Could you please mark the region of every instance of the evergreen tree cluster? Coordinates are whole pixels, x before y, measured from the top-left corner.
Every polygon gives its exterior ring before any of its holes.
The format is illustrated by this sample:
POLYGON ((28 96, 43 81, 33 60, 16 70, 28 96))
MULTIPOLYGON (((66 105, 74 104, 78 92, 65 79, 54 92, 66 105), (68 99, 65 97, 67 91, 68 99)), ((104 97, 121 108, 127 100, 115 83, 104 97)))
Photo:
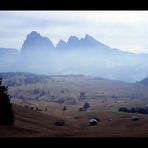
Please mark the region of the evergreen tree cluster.
POLYGON ((124 107, 120 107, 119 110, 119 112, 126 112, 131 113, 135 113, 148 114, 148 108, 136 107, 135 108, 133 107, 130 109, 128 109, 124 107))
POLYGON ((0 79, 0 125, 13 125, 14 123, 14 116, 12 108, 12 103, 10 103, 10 101, 8 93, 8 87, 2 84, 2 76, 0 79))

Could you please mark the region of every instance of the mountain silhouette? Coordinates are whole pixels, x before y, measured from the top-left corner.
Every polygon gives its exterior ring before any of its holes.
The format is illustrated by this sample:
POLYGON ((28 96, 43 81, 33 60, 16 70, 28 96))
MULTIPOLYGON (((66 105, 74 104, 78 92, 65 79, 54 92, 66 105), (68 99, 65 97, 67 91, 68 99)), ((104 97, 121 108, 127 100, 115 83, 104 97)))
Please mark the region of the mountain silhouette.
POLYGON ((122 51, 117 48, 112 48, 105 44, 97 40, 91 36, 87 34, 83 37, 79 38, 73 35, 69 37, 67 42, 60 39, 56 47, 55 47, 50 39, 41 35, 37 31, 33 31, 29 33, 24 41, 20 51, 16 49, 0 48, 0 72, 31 72, 39 74, 57 75, 70 74, 76 74, 91 75, 97 77, 101 77, 109 79, 113 79, 131 82, 135 81, 139 81, 148 76, 148 54, 138 54, 122 51))
POLYGON ((41 36, 40 34, 35 31, 33 31, 29 34, 28 34, 26 39, 23 44, 21 49, 21 53, 23 54, 38 53, 36 52, 40 53, 49 52, 49 50, 54 49, 53 43, 46 37, 41 36))
POLYGON ((60 40, 56 47, 57 50, 62 50, 60 49, 67 50, 84 50, 86 52, 90 50, 93 51, 91 50, 96 51, 94 50, 101 52, 99 53, 113 52, 117 51, 104 44, 98 41, 89 35, 87 33, 84 38, 79 39, 78 37, 74 36, 70 36, 67 42, 66 42, 62 40, 60 40))
POLYGON ((61 39, 58 43, 56 47, 56 49, 61 50, 62 49, 66 49, 67 47, 67 46, 66 42, 61 39))

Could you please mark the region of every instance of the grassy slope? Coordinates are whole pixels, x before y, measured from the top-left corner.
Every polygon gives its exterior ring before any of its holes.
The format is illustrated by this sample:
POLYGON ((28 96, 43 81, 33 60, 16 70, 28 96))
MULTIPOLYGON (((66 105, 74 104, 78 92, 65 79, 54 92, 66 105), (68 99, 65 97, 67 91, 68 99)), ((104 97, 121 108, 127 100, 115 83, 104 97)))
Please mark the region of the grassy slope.
MULTIPOLYGON (((72 96, 78 99, 80 91, 85 91, 88 97, 86 100, 79 100, 78 104, 72 106, 66 105, 68 109, 64 113, 62 110, 64 104, 60 105, 52 102, 42 101, 37 99, 33 100, 29 100, 26 96, 27 102, 25 103, 30 103, 42 109, 46 107, 48 108, 48 111, 43 113, 27 109, 23 107, 24 102, 19 99, 14 98, 14 103, 22 105, 23 106, 15 105, 13 106, 15 111, 16 121, 14 127, 0 126, 0 136, 7 137, 47 137, 63 137, 67 136, 74 137, 135 137, 144 137, 142 136, 148 137, 148 115, 140 115, 140 120, 136 122, 131 121, 132 114, 126 113, 118 113, 118 108, 122 106, 130 108, 131 107, 142 106, 144 107, 148 102, 148 94, 147 87, 140 84, 132 84, 124 83, 119 81, 99 80, 84 79, 83 77, 53 77, 49 79, 47 84, 33 84, 23 85, 15 87, 9 87, 10 91, 15 92, 14 96, 20 95, 21 93, 26 95, 31 96, 30 91, 35 88, 40 88, 48 91, 57 98, 68 96, 72 96), (95 109, 95 112, 78 112, 78 108, 83 105, 85 101, 89 102, 91 106, 95 109), (90 116, 95 116, 101 119, 101 122, 96 126, 89 126, 88 120, 90 116), (65 126, 61 127, 58 127, 54 125, 55 120, 56 121, 63 118, 66 122, 65 126), (122 98, 116 99, 112 99, 113 93, 122 98), (65 92, 64 94, 60 93, 61 90, 66 90, 69 89, 69 93, 65 92), (107 121, 111 117, 114 121, 107 121), (131 97, 136 96, 134 100, 131 97), (97 98, 93 99, 94 95, 97 98), (117 101, 117 103, 114 102, 117 101)), ((44 97, 50 99, 51 96, 48 95, 44 97)))
MULTIPOLYGON (((94 98, 96 99, 112 97, 113 93, 114 94, 121 97, 119 98, 127 98, 136 97, 138 94, 138 98, 147 98, 148 96, 147 87, 144 86, 140 84, 124 83, 125 82, 106 80, 96 80, 89 78, 84 77, 68 76, 61 76, 57 77, 50 77, 47 81, 47 83, 33 83, 25 85, 23 84, 25 83, 21 83, 21 85, 10 87, 9 88, 9 93, 16 98, 18 98, 22 95, 25 99, 29 99, 31 98, 36 99, 38 98, 46 100, 52 100, 60 98, 75 98, 76 100, 79 98, 80 92, 85 92, 88 99, 92 99, 94 98), (40 89, 39 93, 35 94, 32 92, 36 89, 40 89), (44 91, 44 95, 40 95, 42 91, 44 91), (65 92, 61 94, 61 90, 65 92), (101 93, 104 92, 104 94, 101 93)), ((18 81, 19 77, 19 75, 12 79, 18 81)), ((24 78, 28 78, 27 76, 24 78)))
MULTIPOLYGON (((148 116, 146 115, 140 115, 140 120, 138 121, 131 121, 131 117, 133 114, 124 113, 112 112, 79 112, 75 109, 71 108, 72 109, 65 112, 58 110, 57 115, 53 115, 53 111, 50 114, 50 111, 46 114, 31 110, 18 105, 13 105, 14 110, 16 118, 16 121, 14 126, 13 127, 5 126, 0 126, 0 136, 3 137, 148 137, 148 126, 147 124, 148 120, 148 116), (99 118, 100 118, 101 122, 96 126, 89 126, 88 119, 88 118, 92 116, 95 116, 99 118), (54 125, 55 120, 56 121, 60 119, 64 119, 66 122, 65 126, 59 127, 54 125), (112 117, 112 121, 107 120, 112 117)), ((55 108, 54 107, 50 109, 53 110, 55 108)))

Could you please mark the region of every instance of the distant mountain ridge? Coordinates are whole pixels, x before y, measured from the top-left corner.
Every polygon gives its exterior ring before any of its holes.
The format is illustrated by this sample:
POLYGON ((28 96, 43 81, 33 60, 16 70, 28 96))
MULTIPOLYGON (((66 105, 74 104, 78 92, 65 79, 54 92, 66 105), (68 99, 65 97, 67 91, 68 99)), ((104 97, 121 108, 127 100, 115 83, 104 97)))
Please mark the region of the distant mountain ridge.
POLYGON ((122 51, 117 48, 112 48, 104 44, 87 34, 83 37, 79 39, 78 37, 74 36, 70 36, 67 42, 66 42, 61 39, 55 47, 52 42, 49 38, 48 38, 41 35, 35 31, 31 31, 27 36, 22 45, 20 52, 16 49, 0 48, 0 57, 1 55, 0 63, 1 61, 0 68, 0 72, 31 72, 39 74, 58 75, 69 75, 78 74, 91 75, 97 77, 103 77, 109 79, 113 79, 131 82, 139 81, 148 76, 148 54, 136 54, 128 52, 122 51))
POLYGON ((74 36, 70 36, 67 42, 65 42, 62 40, 59 41, 56 47, 57 50, 62 50, 60 49, 67 50, 73 49, 77 50, 81 49, 81 50, 83 49, 84 51, 88 50, 92 50, 96 49, 101 51, 99 52, 103 51, 101 52, 105 51, 103 52, 110 52, 112 49, 108 46, 98 41, 89 35, 87 33, 84 38, 79 39, 78 37, 74 36))
POLYGON ((144 85, 148 86, 148 77, 144 78, 143 80, 136 82, 139 83, 140 83, 144 85))
POLYGON ((81 49, 85 48, 89 49, 89 48, 93 49, 94 48, 99 48, 99 49, 103 48, 104 50, 108 50, 112 49, 108 46, 96 40, 92 37, 90 35, 86 34, 84 38, 79 39, 78 37, 74 36, 70 36, 67 42, 63 41, 62 39, 58 42, 57 46, 54 46, 51 40, 46 37, 41 36, 40 34, 35 31, 32 31, 31 33, 27 35, 26 39, 23 44, 21 48, 21 53, 28 52, 30 52, 34 50, 34 52, 40 51, 44 52, 48 51, 52 49, 58 49, 56 50, 67 49, 65 50, 75 49, 73 48, 77 49, 81 48, 81 49))

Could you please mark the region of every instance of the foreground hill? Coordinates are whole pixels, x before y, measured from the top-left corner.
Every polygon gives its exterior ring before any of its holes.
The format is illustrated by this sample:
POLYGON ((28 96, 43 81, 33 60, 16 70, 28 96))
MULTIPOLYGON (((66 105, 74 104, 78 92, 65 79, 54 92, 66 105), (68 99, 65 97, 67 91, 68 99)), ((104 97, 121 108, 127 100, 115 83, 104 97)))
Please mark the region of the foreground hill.
POLYGON ((67 128, 65 127, 61 128, 61 129, 55 126, 54 127, 54 122, 60 119, 60 117, 58 117, 51 115, 44 114, 39 112, 24 108, 23 106, 18 106, 20 105, 13 104, 13 109, 15 114, 16 122, 15 120, 15 125, 11 127, 12 126, 0 126, 1 134, 0 132, 0 137, 34 137, 39 136, 37 137, 44 136, 57 136, 55 135, 62 131, 65 132, 63 131, 67 128))
POLYGON ((11 127, 9 126, 0 126, 0 137, 147 137, 148 135, 148 127, 146 123, 148 122, 148 116, 146 115, 140 115, 140 120, 138 121, 133 121, 131 120, 132 114, 123 113, 107 112, 79 112, 73 109, 70 111, 63 112, 62 110, 61 114, 59 109, 59 115, 54 116, 50 113, 46 114, 38 112, 33 110, 27 109, 22 106, 14 104, 13 103, 13 108, 15 113, 16 119, 15 125, 11 127), (100 122, 95 126, 90 126, 88 120, 91 116, 95 116, 100 119, 100 122), (55 127, 54 122, 60 119, 64 119, 65 121, 65 125, 63 126, 56 126, 55 127), (112 120, 108 119, 112 118, 112 120))

